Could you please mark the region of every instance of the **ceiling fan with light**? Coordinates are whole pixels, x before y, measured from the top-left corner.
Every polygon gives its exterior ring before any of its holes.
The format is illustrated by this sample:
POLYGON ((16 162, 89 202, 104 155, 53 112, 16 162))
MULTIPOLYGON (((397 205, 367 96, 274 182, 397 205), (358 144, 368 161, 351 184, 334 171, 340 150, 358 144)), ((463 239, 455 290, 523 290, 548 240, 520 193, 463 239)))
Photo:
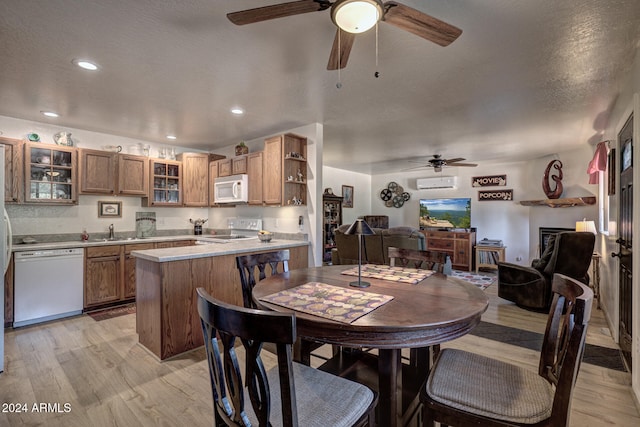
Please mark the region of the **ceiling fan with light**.
POLYGON ((356 34, 367 31, 380 21, 385 22, 442 46, 447 46, 459 37, 462 32, 459 28, 405 5, 392 1, 383 2, 379 0, 337 0, 333 2, 329 0, 299 0, 291 2, 283 3, 235 12, 227 14, 228 20, 237 25, 244 25, 284 17, 306 13, 331 9, 331 18, 334 24, 338 27, 327 67, 328 71, 345 68, 356 34))
MULTIPOLYGON (((441 172, 443 167, 476 167, 478 164, 470 163, 460 163, 466 159, 462 158, 444 159, 440 154, 434 154, 432 159, 427 160, 427 163, 410 169, 414 169, 426 167, 432 167, 435 172, 441 172)), ((420 164, 425 162, 423 161, 419 161, 420 164)), ((418 161, 410 161, 413 162, 418 162, 418 161)))

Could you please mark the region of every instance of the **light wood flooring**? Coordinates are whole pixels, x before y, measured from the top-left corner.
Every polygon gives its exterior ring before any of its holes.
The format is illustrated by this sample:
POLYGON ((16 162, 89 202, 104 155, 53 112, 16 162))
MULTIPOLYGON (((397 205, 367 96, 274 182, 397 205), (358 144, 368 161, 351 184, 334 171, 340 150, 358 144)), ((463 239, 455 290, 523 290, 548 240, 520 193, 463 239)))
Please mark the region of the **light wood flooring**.
MULTIPOLYGON (((213 424, 209 382, 203 349, 198 349, 161 363, 138 343, 135 328, 135 315, 131 314, 98 322, 85 315, 41 325, 5 331, 5 372, 0 375, 0 403, 4 405, 0 414, 0 426, 44 425, 48 426, 209 426, 213 424), (27 412, 17 413, 11 404, 26 405, 27 412)), ((582 363, 573 399, 571 426, 640 426, 640 417, 631 392, 630 374, 582 363)), ((515 327, 540 333, 544 332, 545 315, 523 310, 497 297, 497 285, 492 285, 486 291, 492 301, 483 321, 515 327)), ((462 348, 537 369, 538 352, 483 338, 468 335, 442 346, 462 348)), ((601 311, 594 309, 588 336, 588 343, 614 348, 601 311)), ((265 364, 275 364, 273 356, 265 352, 265 364)), ((318 365, 323 361, 315 356, 311 364, 318 365)), ((320 351, 328 355, 331 348, 324 346, 320 351)))

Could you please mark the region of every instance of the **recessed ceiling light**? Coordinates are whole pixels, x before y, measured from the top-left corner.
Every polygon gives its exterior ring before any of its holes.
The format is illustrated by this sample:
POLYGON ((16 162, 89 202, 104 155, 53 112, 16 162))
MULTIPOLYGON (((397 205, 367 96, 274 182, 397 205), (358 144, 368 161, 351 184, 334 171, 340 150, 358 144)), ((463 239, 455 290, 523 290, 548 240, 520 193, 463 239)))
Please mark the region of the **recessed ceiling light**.
POLYGON ((42 114, 48 117, 55 118, 59 117, 59 114, 52 111, 41 111, 42 114))
POLYGON ((166 138, 172 140, 176 140, 177 138, 176 136, 172 135, 167 135, 166 138))
POLYGON ((72 62, 76 65, 86 70, 93 71, 95 71, 99 69, 98 65, 91 61, 84 59, 74 59, 72 62))
POLYGON ((236 115, 240 115, 244 114, 244 110, 238 107, 236 107, 231 109, 231 112, 236 115))

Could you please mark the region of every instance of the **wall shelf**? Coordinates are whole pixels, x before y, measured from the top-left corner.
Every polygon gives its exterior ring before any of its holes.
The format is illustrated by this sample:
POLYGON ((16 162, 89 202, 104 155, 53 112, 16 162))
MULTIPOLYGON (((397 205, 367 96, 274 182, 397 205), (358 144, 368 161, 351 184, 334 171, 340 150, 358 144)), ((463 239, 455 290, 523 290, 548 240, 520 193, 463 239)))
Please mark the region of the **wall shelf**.
POLYGON ((524 201, 520 201, 520 204, 524 206, 546 206, 554 208, 563 207, 583 206, 592 205, 596 204, 596 196, 588 196, 586 197, 566 198, 552 199, 536 200, 524 201))

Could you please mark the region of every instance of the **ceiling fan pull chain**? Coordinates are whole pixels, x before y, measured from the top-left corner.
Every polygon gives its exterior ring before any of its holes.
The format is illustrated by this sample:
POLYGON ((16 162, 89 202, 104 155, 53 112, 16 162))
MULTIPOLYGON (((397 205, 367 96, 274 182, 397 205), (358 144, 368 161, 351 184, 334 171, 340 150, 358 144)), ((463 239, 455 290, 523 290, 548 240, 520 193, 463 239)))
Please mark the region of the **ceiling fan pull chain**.
POLYGON ((376 22, 375 27, 375 72, 374 74, 375 78, 379 78, 380 74, 378 70, 378 56, 379 51, 378 34, 378 22, 376 22))

